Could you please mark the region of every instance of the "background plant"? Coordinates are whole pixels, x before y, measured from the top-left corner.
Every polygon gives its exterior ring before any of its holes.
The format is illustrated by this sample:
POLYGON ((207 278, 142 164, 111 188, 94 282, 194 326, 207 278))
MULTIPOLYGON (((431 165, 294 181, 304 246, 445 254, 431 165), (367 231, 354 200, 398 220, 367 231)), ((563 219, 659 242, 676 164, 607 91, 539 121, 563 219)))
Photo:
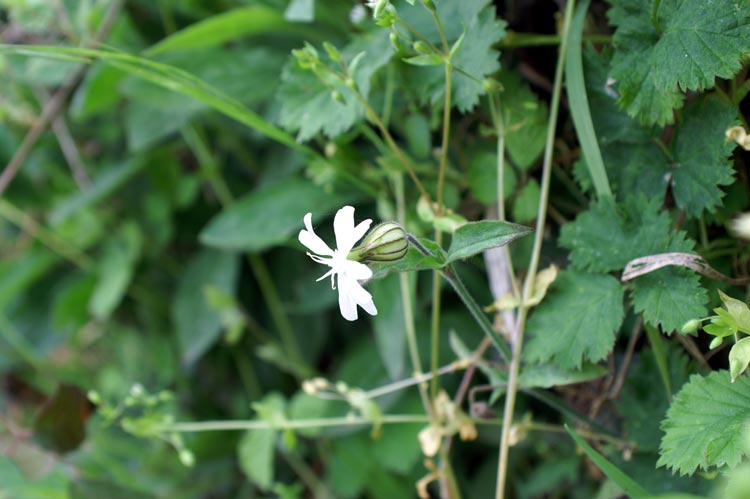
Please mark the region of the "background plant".
POLYGON ((59 2, 0 0, 0 162, 0 368, 3 372, 0 497, 384 497, 589 497, 646 496, 670 492, 740 498, 746 491, 750 409, 747 243, 728 230, 734 216, 750 208, 746 146, 750 5, 746 0, 570 2, 557 8, 533 2, 494 4, 487 0, 353 3, 320 0, 59 2), (401 262, 373 266, 377 277, 368 285, 380 313, 350 324, 339 317, 335 294, 313 282, 320 274, 294 239, 308 211, 325 240, 333 240, 325 219, 346 203, 357 206, 357 217, 399 221, 418 243, 401 262), (522 231, 494 219, 534 227, 533 233, 497 250, 522 231))

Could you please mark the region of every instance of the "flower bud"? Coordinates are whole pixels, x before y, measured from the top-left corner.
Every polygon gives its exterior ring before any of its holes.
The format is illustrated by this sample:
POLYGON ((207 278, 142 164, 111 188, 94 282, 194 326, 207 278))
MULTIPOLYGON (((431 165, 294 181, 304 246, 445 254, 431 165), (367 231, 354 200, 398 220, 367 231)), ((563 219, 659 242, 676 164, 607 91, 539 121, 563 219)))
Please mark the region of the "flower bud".
POLYGON ((395 222, 384 222, 372 229, 359 246, 353 249, 348 256, 349 259, 359 261, 384 262, 396 261, 404 257, 408 251, 409 243, 406 232, 400 225, 395 222))
POLYGON ((681 327, 680 332, 684 334, 688 334, 696 332, 701 325, 701 321, 698 319, 693 319, 688 321, 681 327))

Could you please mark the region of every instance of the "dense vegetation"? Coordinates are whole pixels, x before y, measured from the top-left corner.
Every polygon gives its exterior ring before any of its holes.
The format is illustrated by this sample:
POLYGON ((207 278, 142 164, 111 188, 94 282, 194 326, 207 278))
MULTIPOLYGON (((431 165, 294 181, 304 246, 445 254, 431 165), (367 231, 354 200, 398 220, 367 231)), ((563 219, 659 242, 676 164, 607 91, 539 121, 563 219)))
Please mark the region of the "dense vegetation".
POLYGON ((483 498, 750 497, 750 217, 750 136, 750 0, 624 0, 596 1, 375 0, 367 4, 334 0, 0 0, 0 485, 0 499, 334 498, 483 498))

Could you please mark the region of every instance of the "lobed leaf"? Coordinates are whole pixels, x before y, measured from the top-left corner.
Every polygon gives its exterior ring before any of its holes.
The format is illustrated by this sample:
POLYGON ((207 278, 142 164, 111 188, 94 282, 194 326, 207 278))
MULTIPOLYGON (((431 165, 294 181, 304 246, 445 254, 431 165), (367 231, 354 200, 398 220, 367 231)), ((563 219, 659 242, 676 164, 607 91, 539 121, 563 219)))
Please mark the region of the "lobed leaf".
POLYGON ((705 376, 693 375, 689 381, 675 397, 661 426, 664 432, 660 448, 661 456, 657 464, 668 468, 683 475, 691 475, 699 468, 707 471, 710 467, 734 466, 750 454, 750 378, 740 377, 733 385, 728 371, 715 371, 705 376))

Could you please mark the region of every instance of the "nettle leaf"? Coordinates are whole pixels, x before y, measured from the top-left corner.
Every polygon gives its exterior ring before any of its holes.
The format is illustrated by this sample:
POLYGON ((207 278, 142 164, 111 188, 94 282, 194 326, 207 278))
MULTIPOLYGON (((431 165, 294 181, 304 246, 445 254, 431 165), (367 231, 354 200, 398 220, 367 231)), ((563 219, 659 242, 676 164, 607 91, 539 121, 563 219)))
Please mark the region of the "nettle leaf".
POLYGON ((525 355, 528 360, 540 363, 551 361, 563 369, 580 368, 584 359, 594 362, 604 359, 611 350, 615 341, 615 333, 619 328, 624 316, 622 287, 616 279, 608 275, 586 274, 568 270, 560 273, 552 286, 552 290, 535 310, 528 323, 529 341, 525 349, 525 355))
POLYGON ((672 190, 678 207, 685 210, 688 215, 698 216, 705 210, 712 212, 720 204, 723 194, 718 186, 731 184, 733 171, 729 157, 735 146, 735 142, 726 142, 724 135, 725 130, 737 122, 737 109, 725 104, 714 96, 696 101, 685 109, 684 122, 677 127, 675 141, 673 147, 676 164, 672 170, 672 190))
POLYGON ((501 97, 503 104, 501 111, 502 113, 506 144, 508 155, 516 166, 521 169, 526 169, 532 166, 543 151, 546 138, 548 111, 546 103, 540 99, 523 80, 520 74, 514 71, 502 71, 499 80, 503 87, 501 97))
POLYGON ((713 466, 723 466, 734 467, 746 456, 750 455, 750 378, 740 377, 733 385, 728 371, 715 371, 706 376, 694 375, 675 397, 662 425, 664 432, 660 447, 661 457, 656 465, 665 466, 682 475, 691 475, 699 468, 706 470, 713 466))
POLYGON ((701 90, 712 87, 716 77, 730 78, 741 68, 741 62, 750 52, 750 46, 745 42, 750 36, 750 1, 719 0, 709 3, 702 0, 665 0, 660 3, 658 15, 658 30, 652 21, 653 0, 645 3, 639 0, 615 0, 608 14, 612 24, 617 27, 613 41, 616 51, 613 60, 612 76, 619 82, 620 104, 632 116, 638 116, 643 123, 663 125, 674 121, 672 110, 681 107, 685 96, 679 90, 701 90))
POLYGON ((458 228, 453 234, 450 246, 447 253, 447 263, 465 259, 495 247, 503 246, 531 232, 529 228, 519 225, 498 221, 485 220, 467 223, 458 228))
MULTIPOLYGON (((453 93, 452 98, 453 105, 463 112, 469 112, 477 103, 480 95, 486 93, 481 83, 482 79, 500 69, 499 52, 492 47, 505 36, 505 21, 496 18, 494 7, 488 6, 490 0, 467 0, 460 2, 436 2, 439 18, 443 20, 447 39, 451 47, 465 32, 464 39, 451 60, 455 69, 452 74, 453 93)), ((408 78, 415 87, 415 93, 425 101, 434 104, 444 100, 444 67, 431 67, 413 68, 408 78)), ((440 36, 430 12, 420 4, 415 6, 399 8, 399 15, 419 32, 438 47, 442 47, 440 36)))
MULTIPOLYGON (((629 198, 624 204, 615 204, 613 200, 605 198, 591 205, 587 211, 582 213, 572 222, 565 224, 562 228, 560 242, 562 246, 571 250, 570 257, 571 262, 576 269, 584 269, 594 272, 607 272, 622 269, 631 259, 667 251, 671 241, 669 233, 670 223, 668 213, 659 211, 661 202, 657 199, 649 200, 642 196, 629 198)), ((692 243, 686 241, 680 248, 671 251, 692 252, 692 243)))
MULTIPOLYGON (((296 60, 291 59, 283 71, 278 96, 281 106, 279 123, 290 132, 297 132, 297 140, 301 142, 309 140, 321 132, 330 138, 340 135, 364 118, 365 111, 354 92, 342 82, 333 78, 325 83, 309 69, 301 68, 296 60), (343 103, 334 98, 333 91, 338 92, 343 99, 343 103)), ((359 61, 352 76, 361 94, 367 99, 370 88, 370 81, 375 72, 390 61, 393 53, 387 30, 378 30, 362 34, 341 51, 342 60, 350 62, 357 57, 359 61), (363 52, 364 56, 356 57, 363 52)))
POLYGON ((696 317, 702 317, 706 314, 707 292, 700 284, 700 279, 698 275, 687 269, 675 267, 667 267, 639 277, 635 281, 631 294, 631 298, 636 311, 642 314, 644 319, 651 324, 660 326, 663 331, 668 332, 680 329, 683 324, 696 317))

